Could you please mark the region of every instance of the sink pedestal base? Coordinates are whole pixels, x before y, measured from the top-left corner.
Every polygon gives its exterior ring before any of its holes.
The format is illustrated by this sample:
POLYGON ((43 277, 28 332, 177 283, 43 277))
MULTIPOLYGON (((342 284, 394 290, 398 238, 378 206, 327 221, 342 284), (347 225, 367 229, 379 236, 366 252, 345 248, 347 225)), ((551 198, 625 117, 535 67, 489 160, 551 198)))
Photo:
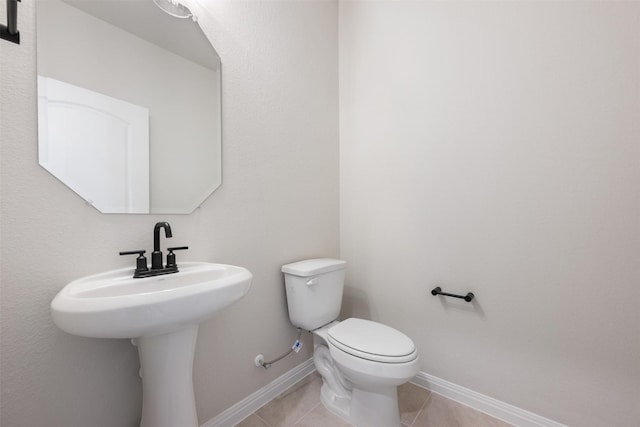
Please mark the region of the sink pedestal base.
POLYGON ((198 329, 198 324, 176 332, 152 336, 145 336, 137 339, 142 375, 143 397, 141 427, 199 427, 193 388, 193 361, 198 329))

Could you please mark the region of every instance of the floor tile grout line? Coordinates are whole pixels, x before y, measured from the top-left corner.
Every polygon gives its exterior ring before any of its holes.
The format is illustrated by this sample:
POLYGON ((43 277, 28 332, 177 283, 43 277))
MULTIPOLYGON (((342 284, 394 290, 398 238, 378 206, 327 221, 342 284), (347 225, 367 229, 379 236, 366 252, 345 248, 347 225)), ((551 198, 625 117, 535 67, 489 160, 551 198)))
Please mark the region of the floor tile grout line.
POLYGON ((422 412, 425 408, 432 396, 432 392, 430 390, 428 395, 420 409, 416 415, 416 416, 412 422, 409 427, 415 427, 415 424, 419 417, 422 412))
MULTIPOLYGON (((410 427, 412 426, 419 415, 424 405, 428 400, 431 392, 428 390, 424 390, 428 392, 426 396, 420 405, 413 419, 406 423, 401 420, 401 427, 410 427)), ((400 413, 401 419, 403 414, 401 410, 400 413)), ((400 405, 400 397, 398 397, 398 402, 400 405)))
POLYGON ((318 407, 321 403, 319 400, 318 403, 311 408, 310 410, 305 413, 291 425, 291 427, 295 427, 301 420, 318 407))
POLYGON ((253 414, 257 417, 267 425, 267 427, 272 427, 271 424, 261 417, 259 415, 256 410, 253 414))

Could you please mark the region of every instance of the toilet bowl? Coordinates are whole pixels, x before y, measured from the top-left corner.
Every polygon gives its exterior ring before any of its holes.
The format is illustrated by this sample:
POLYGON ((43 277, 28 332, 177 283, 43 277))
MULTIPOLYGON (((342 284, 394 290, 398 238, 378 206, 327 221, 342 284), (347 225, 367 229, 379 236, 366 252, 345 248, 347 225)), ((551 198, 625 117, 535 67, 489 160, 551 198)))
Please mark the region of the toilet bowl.
POLYGON ((323 380, 321 399, 326 408, 358 427, 401 427, 397 397, 397 387, 413 378, 418 372, 418 352, 412 340, 404 334, 388 326, 365 319, 350 318, 340 322, 336 320, 341 304, 344 279, 344 261, 331 259, 313 259, 283 266, 290 317, 293 324, 312 332, 314 339, 314 363, 323 380))

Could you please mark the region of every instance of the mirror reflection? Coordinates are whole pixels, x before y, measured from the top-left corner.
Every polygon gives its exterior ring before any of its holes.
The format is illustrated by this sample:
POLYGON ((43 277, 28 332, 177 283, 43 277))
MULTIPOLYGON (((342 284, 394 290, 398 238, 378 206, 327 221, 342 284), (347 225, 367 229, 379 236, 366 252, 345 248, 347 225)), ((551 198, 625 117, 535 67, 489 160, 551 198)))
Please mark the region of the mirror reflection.
POLYGON ((170 16, 158 8, 152 0, 38 0, 37 5, 38 116, 39 163, 102 213, 191 213, 221 184, 221 148, 220 59, 197 23, 190 19, 181 19, 170 16))

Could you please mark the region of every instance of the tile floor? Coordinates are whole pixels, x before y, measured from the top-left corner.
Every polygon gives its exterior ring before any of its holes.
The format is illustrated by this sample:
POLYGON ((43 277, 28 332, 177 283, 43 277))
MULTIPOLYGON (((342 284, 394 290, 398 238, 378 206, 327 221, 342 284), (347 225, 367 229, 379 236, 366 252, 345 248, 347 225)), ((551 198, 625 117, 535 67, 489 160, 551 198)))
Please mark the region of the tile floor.
MULTIPOLYGON (((350 427, 351 425, 325 409, 320 400, 320 389, 322 385, 322 378, 314 372, 287 390, 240 423, 235 427, 350 427)), ((510 427, 511 425, 424 389, 413 384, 408 383, 399 387, 398 391, 401 420, 403 427, 510 427)))

